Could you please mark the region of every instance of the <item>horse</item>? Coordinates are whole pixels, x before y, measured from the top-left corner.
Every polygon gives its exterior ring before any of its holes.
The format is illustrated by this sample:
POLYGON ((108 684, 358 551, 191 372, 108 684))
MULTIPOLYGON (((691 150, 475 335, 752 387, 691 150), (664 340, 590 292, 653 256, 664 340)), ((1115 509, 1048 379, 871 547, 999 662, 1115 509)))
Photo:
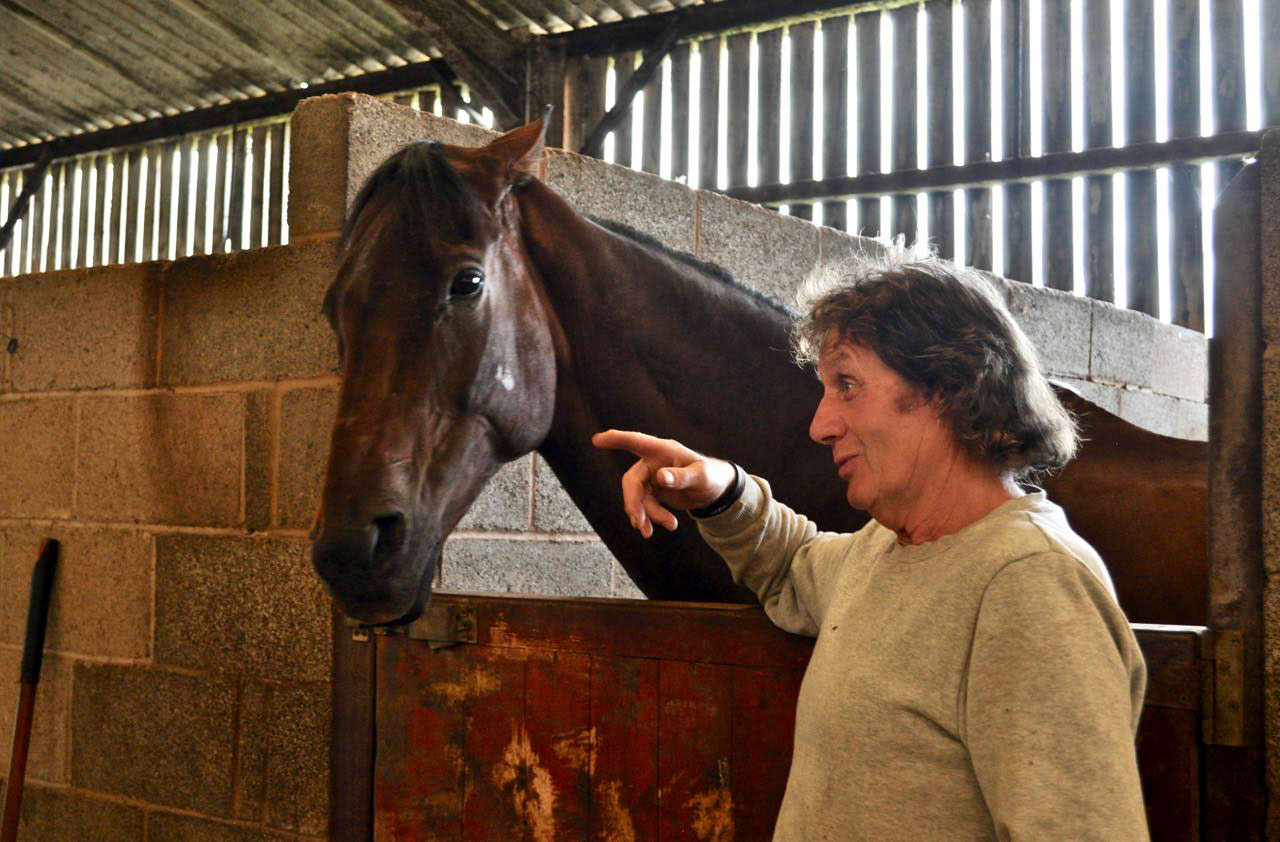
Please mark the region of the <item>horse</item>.
MULTIPOLYGON (((631 458, 591 447, 591 435, 606 428, 638 429, 735 461, 770 482, 776 496, 830 531, 856 531, 868 516, 849 507, 828 450, 806 434, 821 389, 815 376, 794 363, 788 337, 793 318, 782 305, 735 282, 726 272, 610 221, 587 218, 534 176, 544 143, 541 120, 473 149, 419 141, 394 153, 370 176, 353 203, 340 243, 338 267, 322 306, 337 338, 343 378, 311 553, 314 567, 345 614, 367 624, 405 623, 419 615, 429 600, 444 541, 500 465, 536 450, 639 589, 649 598, 722 602, 754 602, 689 524, 644 540, 632 527, 621 507, 619 482, 631 458)), ((1069 393, 1062 394, 1089 439, 1079 459, 1046 485, 1078 529, 1106 558, 1129 617, 1150 622, 1197 622, 1204 614, 1204 444, 1174 440, 1141 431, 1069 393)))

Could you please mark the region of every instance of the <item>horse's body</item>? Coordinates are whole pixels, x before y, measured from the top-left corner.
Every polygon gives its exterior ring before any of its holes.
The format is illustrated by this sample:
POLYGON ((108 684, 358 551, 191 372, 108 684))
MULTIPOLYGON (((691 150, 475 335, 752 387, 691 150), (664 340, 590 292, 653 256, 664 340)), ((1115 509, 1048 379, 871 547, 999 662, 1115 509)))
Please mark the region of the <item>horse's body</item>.
MULTIPOLYGON (((537 449, 596 531, 646 596, 665 599, 747 601, 754 597, 738 586, 689 523, 645 541, 631 526, 620 505, 619 480, 630 458, 591 447, 590 435, 609 427, 644 430, 732 460, 771 482, 775 495, 829 530, 850 531, 866 523, 866 514, 849 509, 827 448, 810 441, 806 431, 820 392, 815 376, 792 363, 788 315, 781 307, 733 283, 720 271, 660 247, 617 225, 592 223, 542 183, 520 172, 541 150, 537 123, 478 150, 422 145, 398 152, 374 175, 352 209, 345 260, 326 302, 343 350, 344 381, 312 557, 345 611, 368 622, 390 622, 414 615, 427 601, 441 543, 500 463, 537 449), (475 293, 475 273, 483 273, 483 290, 475 293)), ((1202 613, 1203 569, 1203 447, 1146 434, 1076 399, 1088 437, 1098 440, 1049 489, 1110 562, 1122 600, 1134 620, 1195 622, 1202 613), (1110 479, 1110 489, 1158 488, 1164 498, 1129 495, 1099 503, 1095 479, 1110 479), (1173 571, 1162 566, 1192 536, 1188 569, 1173 571), (1116 468, 1146 468, 1146 480, 1126 481, 1116 468), (1172 517, 1180 520, 1171 534, 1150 529, 1172 517), (1074 515, 1089 510, 1088 524, 1074 515)))

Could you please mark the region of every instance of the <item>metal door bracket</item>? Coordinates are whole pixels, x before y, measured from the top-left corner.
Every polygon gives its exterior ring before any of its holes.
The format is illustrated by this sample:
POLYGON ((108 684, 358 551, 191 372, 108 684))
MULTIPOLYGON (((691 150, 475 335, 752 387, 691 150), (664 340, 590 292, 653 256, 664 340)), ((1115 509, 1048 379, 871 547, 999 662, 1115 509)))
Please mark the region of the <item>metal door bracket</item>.
POLYGON ((1206 678, 1204 689, 1204 717, 1202 725, 1204 743, 1229 746, 1244 746, 1244 633, 1238 629, 1219 629, 1211 631, 1209 652, 1205 652, 1206 678))

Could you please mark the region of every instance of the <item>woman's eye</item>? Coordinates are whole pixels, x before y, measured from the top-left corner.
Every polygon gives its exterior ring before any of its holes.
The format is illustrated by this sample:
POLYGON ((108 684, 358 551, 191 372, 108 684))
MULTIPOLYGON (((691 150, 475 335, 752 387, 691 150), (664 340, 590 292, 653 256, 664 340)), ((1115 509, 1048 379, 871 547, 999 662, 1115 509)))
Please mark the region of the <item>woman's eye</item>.
POLYGON ((449 289, 449 299, 460 299, 471 298, 479 294, 483 288, 484 280, 483 272, 477 268, 466 268, 456 272, 449 289))

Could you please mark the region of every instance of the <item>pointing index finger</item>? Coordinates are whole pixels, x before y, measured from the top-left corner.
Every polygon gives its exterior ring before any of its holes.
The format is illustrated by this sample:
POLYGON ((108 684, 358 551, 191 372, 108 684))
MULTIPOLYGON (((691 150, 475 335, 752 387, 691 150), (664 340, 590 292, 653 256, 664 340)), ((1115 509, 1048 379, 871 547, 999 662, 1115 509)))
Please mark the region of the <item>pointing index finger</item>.
POLYGON ((657 458, 671 455, 671 447, 669 442, 640 432, 610 429, 596 434, 592 438, 593 445, 602 449, 625 450, 641 458, 657 458))

